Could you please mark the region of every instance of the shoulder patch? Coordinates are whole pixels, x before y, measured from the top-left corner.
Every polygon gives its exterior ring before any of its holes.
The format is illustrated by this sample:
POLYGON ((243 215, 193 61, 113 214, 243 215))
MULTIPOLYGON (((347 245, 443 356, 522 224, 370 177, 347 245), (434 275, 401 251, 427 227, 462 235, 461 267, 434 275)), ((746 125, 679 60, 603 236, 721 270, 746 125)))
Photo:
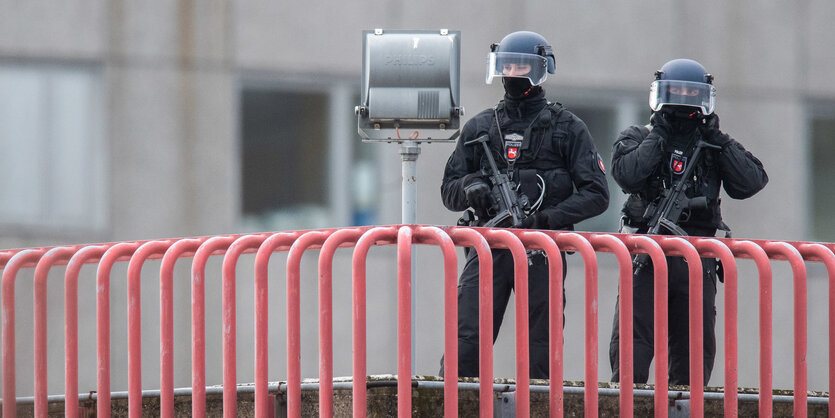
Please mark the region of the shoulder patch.
POLYGON ((602 157, 599 153, 596 153, 598 167, 603 174, 605 174, 605 168, 604 163, 602 157))

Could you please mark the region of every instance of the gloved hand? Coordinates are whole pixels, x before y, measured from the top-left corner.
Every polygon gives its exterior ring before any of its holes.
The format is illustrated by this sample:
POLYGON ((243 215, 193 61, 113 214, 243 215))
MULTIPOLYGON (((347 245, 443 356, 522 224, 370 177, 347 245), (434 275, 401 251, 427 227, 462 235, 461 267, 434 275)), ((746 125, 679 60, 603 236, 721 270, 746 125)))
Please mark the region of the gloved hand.
POLYGON ((492 197, 490 193, 490 187, 481 175, 477 173, 472 173, 463 177, 463 187, 469 205, 474 209, 489 209, 492 205, 492 197))
POLYGON ((660 137, 665 140, 670 138, 673 130, 672 126, 666 115, 662 112, 658 111, 653 113, 650 118, 650 123, 653 132, 657 132, 660 137))
POLYGON ((547 215, 541 212, 536 212, 523 219, 519 228, 526 229, 549 229, 548 220, 547 215))
POLYGON ((719 117, 714 113, 706 116, 703 123, 699 125, 699 130, 703 140, 711 144, 723 147, 729 143, 731 139, 730 139, 729 135, 722 133, 719 129, 719 117))

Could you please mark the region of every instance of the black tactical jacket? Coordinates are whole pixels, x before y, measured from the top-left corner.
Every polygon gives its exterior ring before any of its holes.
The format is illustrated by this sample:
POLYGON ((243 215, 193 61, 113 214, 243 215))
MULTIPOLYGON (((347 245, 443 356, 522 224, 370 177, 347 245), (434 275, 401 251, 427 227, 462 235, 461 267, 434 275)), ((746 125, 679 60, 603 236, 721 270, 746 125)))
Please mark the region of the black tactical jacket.
MULTIPOLYGON (((511 170, 515 173, 520 170, 533 169, 544 179, 546 185, 544 199, 539 211, 547 215, 548 229, 572 229, 575 223, 602 213, 608 206, 608 189, 602 162, 584 122, 560 105, 547 103, 543 94, 520 101, 512 100, 506 97, 494 108, 486 109, 468 121, 464 126, 456 147, 446 166, 441 187, 441 192, 444 205, 452 211, 463 211, 469 207, 462 185, 462 177, 489 167, 481 144, 463 145, 467 142, 485 134, 489 134, 489 145, 499 169, 505 173, 509 166, 503 137, 514 132, 523 136, 521 148, 511 170), (501 135, 494 115, 498 115, 501 135)), ((532 201, 536 198, 529 196, 532 201)))
MULTIPOLYGON (((613 147, 612 175, 624 192, 631 194, 623 209, 629 224, 639 228, 638 232, 645 232, 646 226, 641 218, 643 208, 657 198, 663 187, 669 188, 679 180, 671 171, 674 149, 684 151, 684 157, 690 157, 700 134, 697 129, 686 135, 675 135, 669 140, 663 140, 647 126, 632 126, 620 133, 613 147)), ((714 235, 717 228, 723 227, 720 209, 720 186, 733 199, 749 198, 766 186, 768 178, 761 162, 736 141, 731 138, 729 143, 720 150, 706 148, 702 151, 703 157, 694 172, 695 180, 685 192, 687 197, 706 196, 708 205, 705 209, 693 210, 685 220, 685 213, 678 224, 691 235, 714 235)))

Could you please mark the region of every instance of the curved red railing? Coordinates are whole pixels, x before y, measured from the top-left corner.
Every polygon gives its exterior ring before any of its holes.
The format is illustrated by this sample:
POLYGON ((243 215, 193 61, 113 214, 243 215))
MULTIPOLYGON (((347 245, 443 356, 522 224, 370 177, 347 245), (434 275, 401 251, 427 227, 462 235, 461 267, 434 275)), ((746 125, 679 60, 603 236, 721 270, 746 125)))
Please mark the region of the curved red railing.
POLYGON ((192 262, 192 278, 191 283, 192 299, 192 339, 191 343, 192 349, 192 415, 200 417, 206 415, 205 352, 205 269, 208 258, 216 252, 226 251, 236 238, 232 236, 217 236, 207 240, 198 247, 192 262))
MULTIPOLYGON (((288 416, 302 416, 300 314, 301 258, 306 250, 318 250, 319 352, 319 416, 333 416, 333 317, 334 285, 333 258, 337 248, 352 248, 353 415, 367 415, 366 357, 366 263, 372 246, 396 246, 397 254, 397 332, 398 416, 411 416, 412 294, 413 246, 422 245, 438 246, 443 260, 444 416, 458 416, 457 281, 459 262, 456 247, 472 247, 479 260, 479 360, 479 416, 488 417, 493 415, 492 279, 493 261, 491 249, 508 249, 514 259, 516 342, 516 416, 530 415, 527 250, 543 250, 548 260, 550 330, 550 416, 563 416, 563 284, 561 251, 578 252, 584 264, 585 417, 598 416, 597 366, 598 340, 598 251, 613 253, 619 265, 621 352, 621 416, 631 416, 633 407, 632 376, 632 284, 631 254, 647 253, 654 264, 655 374, 655 416, 667 417, 667 273, 666 256, 685 257, 689 271, 691 415, 700 417, 704 412, 702 273, 700 258, 719 258, 724 269, 725 367, 724 416, 738 416, 738 258, 754 259, 759 275, 759 416, 772 416, 772 304, 786 302, 782 296, 773 302, 771 260, 788 260, 793 273, 794 416, 807 416, 808 367, 806 262, 822 262, 827 270, 829 282, 829 354, 835 350, 835 244, 500 229, 400 225, 111 243, 0 251, 2 274, 3 416, 16 416, 16 391, 15 322, 15 283, 21 270, 34 267, 32 311, 33 315, 34 415, 46 415, 48 385, 46 349, 49 345, 47 278, 53 267, 66 264, 64 279, 65 416, 79 417, 78 282, 83 265, 96 266, 96 321, 96 334, 97 416, 110 416, 110 348, 110 274, 114 264, 127 261, 128 407, 131 417, 148 412, 142 410, 141 330, 144 325, 140 295, 143 268, 149 259, 160 259, 160 416, 174 417, 173 321, 174 309, 174 266, 178 260, 191 256, 192 365, 192 415, 206 415, 205 310, 219 308, 205 301, 206 264, 210 257, 223 256, 221 298, 224 416, 237 415, 236 281, 254 280, 254 312, 255 416, 264 417, 270 415, 268 328, 270 320, 286 321, 288 416), (287 314, 269 318, 269 260, 275 252, 286 252, 287 314), (236 268, 243 253, 255 253, 254 278, 237 278, 236 268)), ((830 386, 835 386, 835 362, 830 362, 828 373, 830 386)))
POLYGON ((167 248, 162 258, 160 269, 160 416, 164 418, 174 418, 174 366, 173 362, 174 342, 173 326, 174 308, 174 300, 173 283, 174 269, 176 262, 187 254, 194 254, 206 239, 180 239, 167 248))
POLYGON ((110 277, 112 267, 119 259, 130 256, 136 251, 140 244, 135 242, 123 242, 110 247, 103 255, 99 264, 96 277, 97 291, 97 300, 96 307, 97 319, 96 323, 97 333, 97 416, 109 417, 111 413, 110 373, 111 369, 110 358, 110 277))
POLYGON ((259 248, 256 254, 254 283, 255 291, 254 305, 255 315, 255 357, 254 361, 255 367, 255 416, 261 418, 266 418, 272 409, 269 405, 268 382, 268 345, 269 341, 268 326, 269 305, 268 294, 268 287, 269 263, 271 255, 278 250, 288 250, 298 236, 298 233, 277 233, 266 238, 259 248))
POLYGON ((621 303, 619 305, 619 362, 620 398, 620 416, 631 416, 633 412, 633 384, 634 380, 632 363, 633 355, 633 325, 631 320, 633 311, 632 302, 633 298, 632 285, 632 261, 627 248, 623 242, 611 235, 600 235, 594 234, 588 239, 595 249, 614 253, 619 265, 619 295, 621 303), (625 385, 627 390, 623 390, 625 385))
POLYGON ((458 356, 457 343, 457 277, 457 256, 453 241, 444 231, 436 227, 418 227, 414 237, 424 243, 431 243, 440 247, 444 261, 444 314, 445 318, 444 325, 444 358, 453 360, 446 364, 444 372, 444 417, 449 418, 458 417, 458 390, 457 383, 458 375, 457 360, 458 356))
POLYGON ((772 411, 773 397, 772 377, 773 373, 772 362, 772 288, 772 269, 767 255, 761 247, 750 241, 735 241, 730 246, 735 255, 751 258, 755 261, 759 274, 758 282, 759 286, 759 335, 760 341, 759 364, 760 385, 759 416, 770 416, 772 411))
POLYGON ((737 391, 738 383, 738 331, 737 326, 738 284, 736 260, 727 245, 717 239, 698 239, 694 245, 702 257, 707 256, 719 258, 722 265, 725 290, 724 303, 725 329, 724 342, 726 354, 725 359, 725 387, 735 389, 726 392, 724 402, 725 417, 736 417, 738 413, 737 401, 738 397, 737 391))
MULTIPOLYGON (((492 253, 486 238, 474 229, 466 228, 457 228, 451 231, 452 240, 455 244, 474 248, 479 262, 479 398, 480 417, 493 417, 492 401, 493 397, 493 390, 492 383, 494 379, 493 366, 493 348, 492 344, 493 324, 493 260, 492 253)), ((444 362, 449 364, 449 359, 444 362)), ((455 366, 457 371, 457 360, 455 366)))
POLYGON ((264 235, 246 235, 235 240, 229 247, 224 257, 222 267, 222 342, 223 374, 223 413, 225 418, 233 418, 237 416, 237 363, 236 351, 237 343, 236 335, 237 331, 236 312, 236 267, 240 255, 246 251, 258 248, 266 238, 264 235))
POLYGON ((366 369, 367 371, 366 340, 366 258, 370 247, 378 241, 396 239, 397 230, 393 227, 379 227, 368 230, 361 236, 356 245, 352 260, 352 303, 353 319, 352 323, 353 333, 352 343, 353 347, 353 397, 352 404, 353 416, 360 417, 366 416, 367 404, 366 369))
POLYGON ((524 244, 528 244, 528 248, 544 250, 547 258, 549 269, 549 357, 550 391, 556 395, 549 398, 550 416, 563 417, 563 304, 563 278, 562 274, 563 266, 562 258, 558 247, 552 238, 541 232, 524 232, 519 235, 524 244))
POLYGON ((576 233, 551 233, 557 244, 565 250, 577 251, 582 257, 584 264, 584 295, 585 301, 584 324, 585 369, 584 416, 589 417, 598 417, 598 393, 597 389, 598 371, 598 360, 596 354, 598 350, 598 301, 597 297, 598 285, 598 271, 596 255, 592 246, 584 236, 576 233))
POLYGON ((139 246, 131 258, 128 267, 128 378, 129 414, 133 416, 141 416, 142 412, 141 347, 141 272, 145 262, 150 256, 163 254, 171 245, 171 241, 150 241, 139 246))
POLYGON ((35 368, 34 396, 35 400, 34 411, 36 416, 44 416, 48 413, 47 404, 47 318, 47 278, 50 270, 54 264, 69 259, 77 249, 69 247, 57 247, 49 250, 40 258, 35 269, 33 300, 34 316, 34 343, 33 348, 35 368))
POLYGON ((72 418, 79 417, 78 390, 78 363, 79 359, 78 346, 78 277, 82 266, 99 259, 109 247, 104 245, 95 245, 81 248, 71 257, 65 272, 65 397, 65 416, 72 418))
POLYGON ((655 416, 665 418, 668 414, 668 349, 668 268, 664 253, 660 245, 650 237, 639 235, 626 235, 622 237, 626 244, 633 247, 638 251, 648 254, 653 265, 654 327, 653 339, 655 367, 655 391, 654 400, 655 416))

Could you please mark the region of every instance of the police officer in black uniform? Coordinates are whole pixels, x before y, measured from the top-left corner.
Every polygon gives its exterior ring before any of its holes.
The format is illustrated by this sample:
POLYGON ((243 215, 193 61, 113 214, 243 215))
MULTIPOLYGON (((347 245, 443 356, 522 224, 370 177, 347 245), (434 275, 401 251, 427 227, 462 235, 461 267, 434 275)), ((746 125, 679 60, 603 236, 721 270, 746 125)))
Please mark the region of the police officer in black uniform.
MULTIPOLYGON (((706 196, 707 206, 684 212, 676 224, 689 235, 712 237, 719 228, 729 232, 720 215, 720 185, 731 199, 744 199, 750 197, 765 187, 768 179, 761 162, 740 144, 719 128, 719 118, 714 112, 715 88, 712 84, 713 77, 698 62, 688 59, 676 59, 663 64, 651 86, 649 103, 653 112, 648 126, 632 126, 621 132, 613 148, 612 175, 628 197, 623 209, 623 232, 647 233, 647 220, 652 216, 645 209, 660 196, 662 189, 672 187, 679 182, 698 141, 708 142, 714 148, 702 148, 702 155, 685 194, 689 198, 706 196)), ((689 385, 688 267, 683 257, 667 257, 668 274, 669 384, 689 385)), ((634 378, 637 383, 647 383, 653 352, 653 270, 650 261, 645 267, 637 268, 633 281, 634 339, 634 378)), ((714 333, 717 259, 703 258, 704 360, 704 383, 708 382, 712 371, 716 349, 714 333)), ((610 361, 613 372, 612 381, 619 381, 618 344, 619 336, 617 308, 610 346, 610 361)))
MULTIPOLYGON (((584 122, 559 104, 549 103, 541 86, 549 73, 555 73, 555 60, 551 47, 543 36, 533 32, 519 31, 507 35, 500 43, 492 45, 488 57, 487 84, 497 77, 502 77, 505 94, 497 106, 484 110, 466 123, 456 147, 446 166, 441 187, 442 201, 451 211, 463 211, 472 208, 481 218, 469 224, 479 226, 489 219, 489 210, 496 203, 491 195, 492 184, 483 169, 490 169, 481 143, 466 143, 487 134, 489 147, 500 170, 510 176, 531 203, 519 225, 497 225, 536 229, 571 230, 575 223, 601 213, 608 207, 608 193, 603 164, 584 122)), ((545 256, 540 253, 529 253, 530 377, 535 378, 548 378, 548 271, 545 256)), ((458 287, 458 309, 459 376, 478 376, 478 261, 475 251, 469 251, 458 287)), ((494 271, 493 284, 493 340, 497 337, 507 303, 514 285, 513 259, 509 250, 493 250, 494 271)))

